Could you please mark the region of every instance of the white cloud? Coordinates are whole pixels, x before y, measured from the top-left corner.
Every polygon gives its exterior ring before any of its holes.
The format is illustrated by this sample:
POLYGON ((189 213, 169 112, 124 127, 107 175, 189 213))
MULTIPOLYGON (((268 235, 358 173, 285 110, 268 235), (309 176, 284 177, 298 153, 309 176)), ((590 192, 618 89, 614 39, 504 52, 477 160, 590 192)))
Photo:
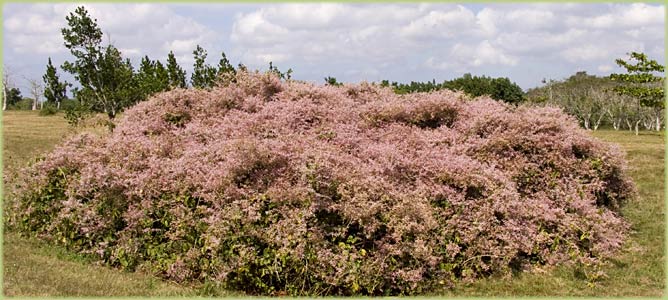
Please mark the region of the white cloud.
MULTIPOLYGON (((211 30, 192 19, 181 16, 166 6, 158 4, 86 4, 85 6, 91 16, 96 19, 105 36, 103 42, 111 41, 125 54, 130 57, 147 55, 161 58, 172 49, 177 54, 191 53, 197 43, 210 46, 214 41, 220 38, 211 30)), ((66 53, 67 49, 63 45, 60 29, 66 26, 65 17, 80 4, 35 4, 31 5, 14 6, 13 13, 6 18, 4 22, 6 41, 14 52, 45 54, 66 53)))
POLYGON ((298 65, 300 61, 328 63, 335 59, 342 63, 355 60, 373 65, 377 71, 389 62, 403 57, 420 56, 424 66, 435 69, 469 70, 488 66, 515 66, 527 59, 538 60, 549 60, 555 63, 573 63, 580 67, 585 63, 591 62, 593 68, 611 61, 629 51, 649 48, 656 49, 648 45, 663 44, 663 7, 644 4, 558 4, 510 4, 488 5, 476 12, 466 6, 445 4, 399 5, 356 5, 329 3, 325 4, 292 4, 264 6, 252 12, 238 15, 231 36, 235 49, 243 59, 251 64, 263 65, 270 59, 298 65))
POLYGON ((443 58, 430 57, 425 62, 426 66, 438 69, 450 69, 459 72, 465 72, 468 70, 485 65, 498 65, 513 66, 518 64, 519 59, 503 52, 500 47, 494 47, 488 40, 484 40, 476 45, 472 45, 457 43, 451 48, 448 55, 443 58))
POLYGON ((606 64, 607 65, 599 65, 597 68, 598 71, 606 73, 611 71, 614 68, 610 65, 606 64))
MULTIPOLYGON (((222 49, 234 63, 241 62, 253 68, 266 68, 270 60, 281 69, 293 68, 296 74, 307 74, 319 82, 323 76, 344 76, 336 79, 349 82, 372 78, 400 80, 446 79, 463 72, 509 77, 524 86, 538 83, 536 78, 567 76, 576 71, 608 72, 616 59, 631 51, 646 51, 653 58, 664 59, 664 6, 648 4, 580 4, 506 4, 460 5, 435 3, 414 4, 290 3, 284 4, 241 5, 224 4, 178 5, 150 4, 97 4, 85 5, 109 38, 129 57, 147 56, 164 59, 169 50, 173 50, 178 61, 187 69, 192 65, 192 52, 198 43, 209 51, 209 57, 215 60, 222 49)), ((64 59, 67 51, 62 44, 60 30, 65 24, 65 17, 78 4, 8 4, 4 9, 5 54, 10 54, 17 63, 30 55, 43 59, 47 55, 64 59)), ((43 61, 38 68, 43 72, 43 61)))
POLYGON ((407 38, 398 38, 396 33, 418 19, 433 16, 442 16, 443 12, 436 9, 445 6, 423 5, 355 5, 327 3, 325 4, 287 4, 266 6, 252 12, 238 15, 234 23, 230 37, 234 47, 233 52, 238 54, 245 63, 251 66, 265 67, 267 60, 282 61, 293 59, 305 62, 320 62, 335 59, 350 61, 361 59, 378 65, 396 59, 407 53, 423 47, 407 38))
POLYGON ((400 29, 400 35, 410 38, 422 38, 431 39, 441 37, 450 38, 462 34, 467 34, 469 30, 474 28, 476 20, 475 15, 468 9, 462 6, 458 6, 454 9, 450 10, 433 10, 406 25, 400 29))
POLYGON ((558 19, 552 11, 547 10, 543 7, 532 7, 502 6, 498 5, 484 8, 476 15, 478 27, 490 37, 500 31, 512 32, 523 31, 530 29, 534 31, 549 29, 558 24, 558 19))

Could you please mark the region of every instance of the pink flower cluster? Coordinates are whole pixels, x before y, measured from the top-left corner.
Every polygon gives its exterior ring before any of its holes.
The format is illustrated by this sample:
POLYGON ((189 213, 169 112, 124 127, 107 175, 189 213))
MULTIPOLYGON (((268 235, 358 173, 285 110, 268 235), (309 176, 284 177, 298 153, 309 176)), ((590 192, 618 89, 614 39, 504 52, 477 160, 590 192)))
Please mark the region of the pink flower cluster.
POLYGON ((240 72, 235 83, 210 90, 177 90, 160 94, 126 111, 112 134, 101 136, 81 135, 69 140, 24 173, 26 177, 10 202, 9 223, 79 250, 95 253, 106 263, 127 268, 142 268, 176 281, 209 280, 251 293, 266 294, 285 291, 293 295, 383 295, 414 294, 449 286, 455 282, 570 261, 598 262, 613 254, 620 246, 629 227, 618 214, 618 207, 634 195, 634 185, 626 174, 623 155, 616 147, 595 139, 579 128, 576 121, 557 109, 515 107, 487 98, 468 99, 464 94, 449 91, 396 95, 389 89, 366 83, 342 87, 322 86, 293 81, 283 82, 272 75, 240 72))

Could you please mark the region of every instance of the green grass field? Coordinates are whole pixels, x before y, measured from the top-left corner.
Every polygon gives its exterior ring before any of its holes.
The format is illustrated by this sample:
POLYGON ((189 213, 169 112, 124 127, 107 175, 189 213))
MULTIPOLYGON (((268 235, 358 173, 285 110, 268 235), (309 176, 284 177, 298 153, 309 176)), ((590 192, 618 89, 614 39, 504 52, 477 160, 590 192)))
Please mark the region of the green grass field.
MULTIPOLYGON (((658 297, 664 295, 665 281, 664 247, 665 243, 664 159, 665 137, 662 133, 643 132, 638 137, 627 131, 613 131, 605 130, 591 133, 596 137, 619 144, 627 153, 631 174, 638 187, 640 197, 623 208, 623 214, 632 225, 632 232, 623 250, 604 270, 608 275, 592 287, 588 286, 587 281, 578 277, 573 267, 563 266, 532 273, 522 274, 511 279, 489 278, 470 284, 462 284, 451 290, 442 291, 439 295, 448 296, 641 296, 658 297)), ((163 281, 150 275, 137 273, 129 273, 92 264, 84 257, 33 239, 24 238, 13 232, 3 232, 3 295, 9 296, 222 296, 231 294, 213 285, 205 284, 185 286, 163 281)), ((5 174, 23 166, 40 153, 47 151, 69 134, 73 133, 61 115, 42 117, 33 112, 8 111, 3 113, 3 161, 5 174)))

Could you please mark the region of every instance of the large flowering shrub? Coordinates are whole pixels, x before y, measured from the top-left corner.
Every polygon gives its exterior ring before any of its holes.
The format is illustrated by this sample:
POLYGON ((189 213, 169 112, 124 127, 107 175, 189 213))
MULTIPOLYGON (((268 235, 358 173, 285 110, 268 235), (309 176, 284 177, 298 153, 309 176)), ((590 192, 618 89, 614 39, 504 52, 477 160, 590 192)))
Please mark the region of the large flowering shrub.
POLYGON ((283 82, 269 74, 240 73, 232 85, 206 90, 176 90, 158 95, 128 110, 111 134, 100 136, 83 134, 72 138, 25 171, 8 204, 8 225, 84 252, 98 255, 102 262, 128 269, 142 268, 175 281, 212 281, 254 294, 287 293, 294 295, 414 294, 489 275, 507 275, 536 266, 575 261, 590 265, 610 256, 620 246, 628 226, 618 215, 618 207, 634 195, 634 186, 625 173, 622 155, 615 147, 592 138, 571 118, 555 108, 517 108, 486 98, 468 99, 462 94, 448 91, 403 95, 367 83, 345 87, 319 86, 297 82, 283 82))

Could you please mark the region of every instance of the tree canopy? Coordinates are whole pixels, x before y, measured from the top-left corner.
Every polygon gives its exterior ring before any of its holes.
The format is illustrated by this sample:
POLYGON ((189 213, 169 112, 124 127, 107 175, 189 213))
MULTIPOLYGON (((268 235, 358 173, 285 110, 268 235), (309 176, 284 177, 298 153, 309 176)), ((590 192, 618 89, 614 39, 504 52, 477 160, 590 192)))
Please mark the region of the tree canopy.
POLYGON ((419 92, 427 92, 444 89, 457 90, 462 91, 471 96, 475 97, 484 95, 488 95, 494 99, 510 103, 516 104, 521 102, 525 99, 523 90, 515 83, 506 78, 495 78, 484 76, 473 76, 468 72, 461 77, 439 83, 434 80, 425 82, 418 82, 412 81, 408 84, 404 84, 393 82, 390 84, 388 80, 381 81, 381 86, 392 86, 395 92, 401 94, 419 92))
POLYGON ((75 58, 73 62, 66 61, 61 68, 72 74, 82 87, 75 90, 76 97, 82 105, 94 111, 100 111, 106 113, 111 120, 123 109, 133 104, 140 99, 136 90, 136 83, 133 77, 133 69, 129 60, 124 60, 119 50, 111 44, 103 47, 101 43, 102 39, 102 33, 95 20, 91 18, 84 7, 80 6, 66 18, 67 26, 61 30, 64 40, 64 44, 75 58))
POLYGON ((45 84, 44 93, 45 98, 48 103, 53 103, 59 107, 61 102, 66 99, 66 90, 68 85, 67 82, 61 82, 57 73, 56 67, 52 63, 51 58, 49 58, 45 75, 43 76, 43 80, 45 84))
POLYGON ((167 62, 167 70, 169 85, 172 89, 175 88, 187 88, 186 77, 186 73, 180 66, 177 62, 174 54, 171 50, 168 55, 167 62))
POLYGON ((196 48, 193 52, 194 58, 193 74, 191 76, 191 85, 195 88, 209 88, 213 86, 215 82, 217 72, 216 68, 213 67, 206 63, 207 51, 198 44, 196 48))
POLYGON ((610 79, 624 83, 622 85, 615 87, 615 91, 620 94, 630 96, 638 100, 640 105, 647 107, 664 108, 664 89, 662 83, 665 78, 654 74, 664 72, 664 66, 655 61, 648 58, 644 53, 632 52, 629 55, 629 62, 622 59, 617 59, 615 63, 627 70, 627 74, 611 74, 610 79))

